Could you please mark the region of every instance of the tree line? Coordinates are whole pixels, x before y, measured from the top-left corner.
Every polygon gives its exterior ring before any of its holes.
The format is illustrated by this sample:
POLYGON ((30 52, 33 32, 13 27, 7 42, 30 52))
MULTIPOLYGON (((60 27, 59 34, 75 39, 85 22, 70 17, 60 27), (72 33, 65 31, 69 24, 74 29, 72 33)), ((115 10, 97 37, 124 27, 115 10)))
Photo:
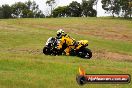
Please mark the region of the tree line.
MULTIPOLYGON (((75 1, 74 1, 67 6, 65 6, 59 7, 54 9, 52 8, 55 3, 55 0, 47 0, 47 4, 49 4, 49 5, 52 9, 50 10, 54 10, 50 12, 53 14, 50 14, 54 17, 60 17, 64 16, 69 17, 78 17, 83 16, 88 17, 86 16, 93 17, 97 16, 97 12, 94 8, 93 10, 93 7, 95 4, 97 7, 98 0, 82 0, 82 3, 81 4, 75 1), (54 3, 52 3, 53 1, 54 3)), ((118 17, 131 18, 132 16, 132 0, 101 0, 102 6, 102 8, 107 12, 105 13, 112 14, 113 17, 118 16, 118 17)))
POLYGON ((35 1, 31 1, 29 0, 29 1, 22 3, 24 2, 18 2, 11 5, 11 6, 7 4, 1 6, 0 9, 0 18, 40 18, 45 17, 45 16, 41 10, 40 10, 38 5, 37 5, 35 1))
POLYGON ((96 17, 97 15, 97 11, 92 7, 97 4, 97 2, 96 4, 97 0, 82 0, 82 3, 78 3, 77 1, 72 1, 69 5, 65 6, 60 6, 54 9, 54 4, 56 4, 55 0, 47 0, 46 4, 48 4, 51 8, 51 16, 54 17, 83 17, 81 16, 89 17, 87 16, 92 17, 96 17))
POLYGON ((122 16, 120 17, 131 18, 132 14, 132 0, 103 0, 101 1, 102 5, 102 8, 107 12, 112 14, 113 16, 114 18, 115 16, 115 15, 119 17, 122 16))
MULTIPOLYGON (((46 3, 50 8, 51 11, 49 17, 83 17, 96 17, 97 15, 97 9, 92 8, 95 6, 97 6, 98 0, 82 0, 82 3, 78 3, 77 1, 72 1, 69 5, 65 6, 60 6, 56 7, 57 5, 56 0, 47 0, 46 3)), ((0 6, 0 18, 19 18, 17 17, 24 18, 41 18, 46 17, 43 12, 39 9, 39 7, 36 3, 35 1, 31 1, 29 0, 25 2, 18 2, 11 5, 11 6, 7 4, 0 6)), ((112 14, 113 17, 118 16, 118 17, 131 18, 132 16, 132 0, 101 0, 102 6, 102 7, 106 12, 107 13, 112 14)))

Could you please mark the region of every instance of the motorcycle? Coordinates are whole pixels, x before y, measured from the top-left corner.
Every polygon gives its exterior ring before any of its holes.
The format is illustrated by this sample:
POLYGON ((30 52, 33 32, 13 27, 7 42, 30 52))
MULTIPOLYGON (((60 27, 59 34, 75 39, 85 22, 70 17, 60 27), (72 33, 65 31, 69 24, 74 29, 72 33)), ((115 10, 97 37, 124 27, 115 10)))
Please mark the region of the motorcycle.
MULTIPOLYGON (((77 56, 82 58, 89 59, 92 57, 92 53, 90 49, 86 48, 88 45, 88 41, 86 40, 79 40, 81 41, 77 41, 75 44, 75 46, 72 50, 71 48, 70 55, 71 56, 77 56)), ((44 48, 43 49, 43 53, 46 55, 65 55, 65 51, 64 50, 66 49, 67 45, 65 44, 63 44, 62 49, 57 50, 59 49, 57 49, 57 44, 61 41, 55 38, 51 37, 47 40, 47 41, 44 48)))

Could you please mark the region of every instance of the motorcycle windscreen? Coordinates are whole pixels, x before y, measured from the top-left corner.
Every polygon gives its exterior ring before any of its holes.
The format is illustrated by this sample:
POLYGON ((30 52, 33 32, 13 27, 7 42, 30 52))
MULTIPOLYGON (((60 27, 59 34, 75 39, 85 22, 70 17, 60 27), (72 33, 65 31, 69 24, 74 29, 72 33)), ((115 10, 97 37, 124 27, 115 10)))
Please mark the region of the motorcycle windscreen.
POLYGON ((51 36, 47 41, 45 45, 48 46, 49 43, 51 43, 53 38, 51 36))

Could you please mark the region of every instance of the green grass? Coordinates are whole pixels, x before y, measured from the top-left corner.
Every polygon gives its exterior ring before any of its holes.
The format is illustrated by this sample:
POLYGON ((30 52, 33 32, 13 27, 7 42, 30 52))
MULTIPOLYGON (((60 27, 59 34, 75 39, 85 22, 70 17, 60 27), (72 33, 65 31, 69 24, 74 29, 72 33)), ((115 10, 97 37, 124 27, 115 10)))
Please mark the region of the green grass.
POLYGON ((76 76, 78 73, 78 69, 81 64, 85 69, 87 74, 128 74, 132 75, 132 67, 131 60, 127 61, 121 60, 108 59, 104 57, 93 58, 89 60, 85 60, 77 57, 63 56, 46 56, 42 54, 42 49, 47 39, 51 36, 56 36, 56 28, 63 28, 74 38, 78 40, 85 39, 89 39, 89 48, 94 52, 98 50, 105 50, 109 52, 118 53, 122 55, 132 55, 132 41, 129 41, 121 39, 117 40, 113 39, 106 39, 105 37, 88 34, 82 34, 79 32, 86 31, 90 31, 90 33, 94 31, 96 32, 99 30, 105 29, 104 32, 108 32, 110 29, 115 31, 119 26, 123 27, 119 31, 128 35, 132 32, 131 27, 132 29, 131 21, 125 20, 114 19, 104 18, 97 18, 99 19, 93 18, 55 18, 51 19, 16 19, 0 20, 0 88, 81 88, 105 88, 103 87, 112 88, 131 88, 132 84, 91 84, 80 86, 76 83, 76 76), (110 28, 108 31, 106 27, 110 28), (68 30, 73 30, 71 32, 68 30), (99 28, 98 30, 95 28, 99 28))

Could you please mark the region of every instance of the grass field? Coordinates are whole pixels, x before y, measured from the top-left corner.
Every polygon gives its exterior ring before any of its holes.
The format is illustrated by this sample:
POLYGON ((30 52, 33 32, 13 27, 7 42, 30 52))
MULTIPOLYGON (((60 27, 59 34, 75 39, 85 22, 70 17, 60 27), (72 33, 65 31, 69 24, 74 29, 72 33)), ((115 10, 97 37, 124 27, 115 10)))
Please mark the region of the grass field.
POLYGON ((87 74, 128 74, 132 75, 132 21, 128 20, 117 19, 103 18, 47 18, 43 19, 4 19, 0 20, 0 88, 106 88, 104 87, 111 88, 132 88, 132 84, 91 84, 80 86, 76 83, 76 76, 78 73, 78 69, 80 65, 83 66, 87 74), (93 52, 93 57, 89 60, 85 60, 77 57, 63 56, 47 56, 42 53, 43 46, 47 39, 51 36, 56 36, 56 29, 63 28, 68 34, 77 40, 85 39, 89 40, 89 47, 93 52))

